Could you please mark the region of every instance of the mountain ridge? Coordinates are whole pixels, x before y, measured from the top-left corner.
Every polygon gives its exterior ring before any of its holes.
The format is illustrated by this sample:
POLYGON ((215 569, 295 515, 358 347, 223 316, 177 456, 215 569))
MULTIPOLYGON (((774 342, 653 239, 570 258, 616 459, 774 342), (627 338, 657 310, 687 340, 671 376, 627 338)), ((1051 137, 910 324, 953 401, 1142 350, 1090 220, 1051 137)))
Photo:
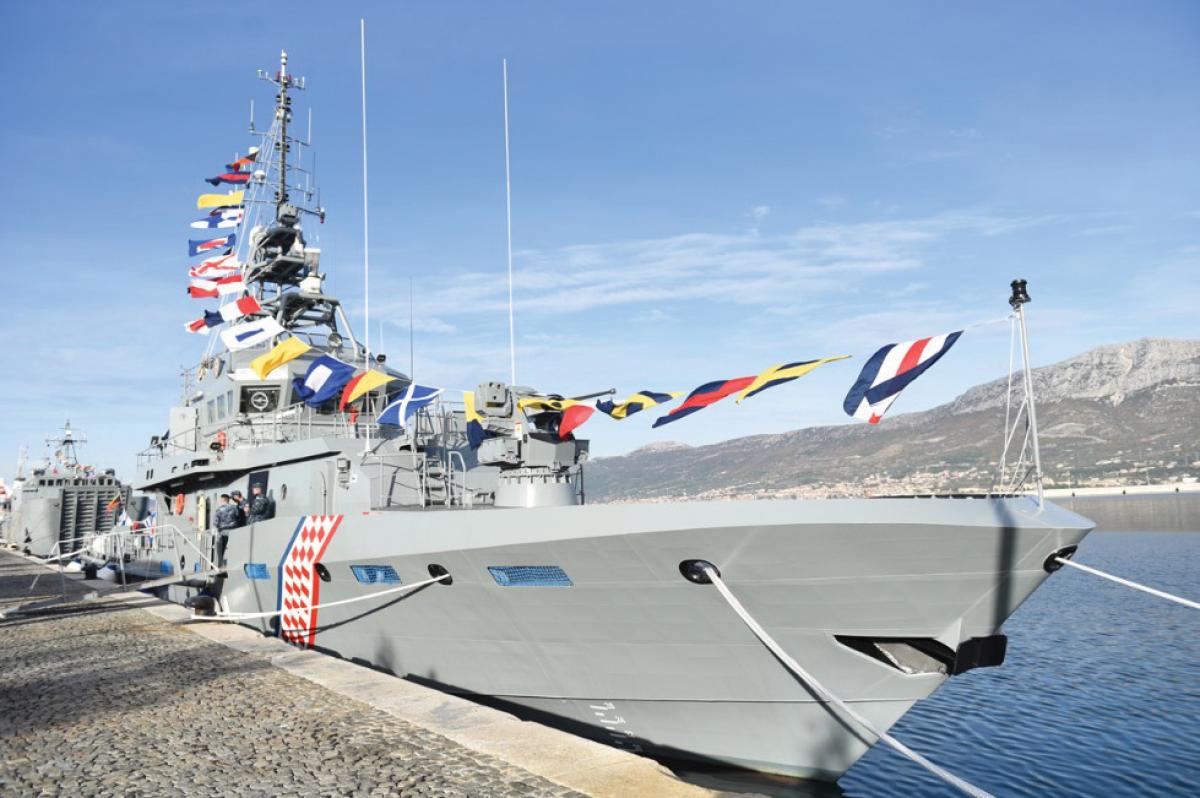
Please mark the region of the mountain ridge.
MULTIPOLYGON (((949 402, 927 410, 889 416, 881 425, 849 424, 803 428, 786 432, 749 436, 701 446, 659 441, 621 456, 596 459, 589 464, 587 475, 589 501, 656 501, 703 498, 864 495, 877 492, 916 492, 989 489, 1002 445, 1001 425, 1008 377, 1003 377, 970 388, 949 402)), ((1032 371, 1039 418, 1044 469, 1048 485, 1124 484, 1153 475, 1155 481, 1193 479, 1200 470, 1200 374, 1200 340, 1148 338, 1102 346, 1032 371)), ((1019 371, 1012 380, 1017 393, 1023 378, 1019 371)))

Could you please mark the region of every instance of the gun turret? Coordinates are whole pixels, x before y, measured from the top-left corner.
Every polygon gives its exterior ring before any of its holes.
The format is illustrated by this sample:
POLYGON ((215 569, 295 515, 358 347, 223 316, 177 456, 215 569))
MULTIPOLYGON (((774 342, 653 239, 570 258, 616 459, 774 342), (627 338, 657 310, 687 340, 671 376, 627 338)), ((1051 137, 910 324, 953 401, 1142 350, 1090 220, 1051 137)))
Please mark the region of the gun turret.
POLYGON ((478 385, 475 410, 479 417, 479 423, 490 436, 480 444, 477 454, 478 463, 500 467, 495 502, 497 506, 524 507, 568 505, 582 503, 582 494, 578 487, 578 478, 588 453, 588 441, 573 439, 561 440, 556 432, 557 425, 546 420, 555 411, 540 411, 538 417, 542 420, 531 429, 518 402, 521 396, 537 395, 532 388, 511 386, 497 382, 489 382, 478 385))

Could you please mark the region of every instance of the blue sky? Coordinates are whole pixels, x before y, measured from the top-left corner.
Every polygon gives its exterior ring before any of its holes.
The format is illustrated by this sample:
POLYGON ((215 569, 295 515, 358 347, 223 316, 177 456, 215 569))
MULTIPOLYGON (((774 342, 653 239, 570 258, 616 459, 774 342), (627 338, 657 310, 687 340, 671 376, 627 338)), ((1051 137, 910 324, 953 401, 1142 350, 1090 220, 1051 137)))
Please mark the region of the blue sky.
MULTIPOLYGON (((240 4, 3 4, 0 29, 0 152, 6 189, 0 197, 3 282, 0 473, 11 477, 19 444, 39 456, 43 438, 68 416, 91 437, 86 459, 130 471, 134 452, 165 427, 182 366, 197 361, 202 345, 181 328, 202 306, 186 296, 186 241, 203 179, 253 142, 244 132, 249 99, 268 105, 272 94, 254 70, 275 68, 281 47, 310 86, 295 104, 301 119, 312 105, 326 224, 317 229, 331 292, 360 309, 362 252, 358 18, 367 17, 373 342, 381 332, 392 363, 407 368, 408 280, 416 287, 416 376, 426 384, 466 387, 508 374, 500 58, 509 58, 519 378, 547 392, 688 390, 706 381, 750 374, 774 363, 844 353, 856 356, 738 406, 730 402, 654 431, 649 414, 618 423, 598 416, 585 429, 601 456, 668 439, 691 443, 845 421, 840 402, 864 358, 881 344, 943 332, 1004 314, 1009 279, 1029 278, 1034 360, 1046 364, 1099 345, 1148 336, 1197 337, 1200 300, 1200 167, 1195 144, 1200 126, 1200 8, 1193 3, 828 4, 778 3, 301 3, 280 22, 266 7, 240 4)), ((896 404, 894 413, 934 406, 1007 369, 1007 329, 975 330, 896 404)))

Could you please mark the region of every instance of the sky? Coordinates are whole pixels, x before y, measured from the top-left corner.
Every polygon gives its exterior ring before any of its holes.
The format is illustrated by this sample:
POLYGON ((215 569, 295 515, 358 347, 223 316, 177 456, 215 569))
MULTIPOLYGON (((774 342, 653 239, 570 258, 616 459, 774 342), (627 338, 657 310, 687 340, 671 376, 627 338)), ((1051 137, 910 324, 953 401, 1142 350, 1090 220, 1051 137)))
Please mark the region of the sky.
MULTIPOLYGON (((359 19, 366 18, 371 345, 408 371, 409 283, 414 289, 414 373, 420 383, 464 389, 509 374, 501 59, 508 58, 518 383, 567 396, 602 390, 689 390, 705 382, 749 375, 779 363, 846 353, 855 356, 735 406, 732 400, 655 431, 651 412, 618 423, 598 415, 584 429, 596 456, 613 455, 665 440, 696 444, 821 424, 850 423, 840 406, 863 361, 878 347, 1005 316, 1011 279, 1029 279, 1032 360, 1043 366, 1103 345, 1147 337, 1200 338, 1200 158, 1200 7, 1191 2, 844 3, 747 2, 473 3, 74 3, 0 4, 0 154, 6 190, 0 193, 0 353, 0 475, 11 477, 22 444, 34 459, 66 417, 89 437, 83 460, 131 474, 135 454, 163 429, 180 392, 179 372, 203 355, 203 342, 182 329, 205 305, 185 296, 189 226, 204 179, 255 141, 245 131, 251 98, 263 128, 273 92, 255 70, 276 70, 281 47, 308 86, 294 101, 302 126, 311 107, 325 225, 307 225, 309 242, 321 246, 328 292, 343 299, 361 333, 363 247, 359 19)), ((930 408, 1008 370, 1008 327, 973 327, 936 367, 906 391, 891 413, 930 408)))

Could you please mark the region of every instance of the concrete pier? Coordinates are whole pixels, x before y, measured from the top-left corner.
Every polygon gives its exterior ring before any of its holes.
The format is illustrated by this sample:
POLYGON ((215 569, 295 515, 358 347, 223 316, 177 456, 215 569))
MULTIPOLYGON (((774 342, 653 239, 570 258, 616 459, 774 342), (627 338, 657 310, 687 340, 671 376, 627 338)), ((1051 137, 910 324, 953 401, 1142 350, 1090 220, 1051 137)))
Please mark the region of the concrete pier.
POLYGON ((679 781, 657 763, 315 652, 301 651, 236 625, 189 623, 185 609, 141 595, 71 578, 64 580, 71 603, 17 612, 13 608, 56 597, 65 588, 58 572, 13 553, 0 552, 0 627, 0 796, 277 796, 399 795, 404 796, 698 796, 715 794, 679 781), (99 587, 103 593, 89 601, 78 600, 99 587))

